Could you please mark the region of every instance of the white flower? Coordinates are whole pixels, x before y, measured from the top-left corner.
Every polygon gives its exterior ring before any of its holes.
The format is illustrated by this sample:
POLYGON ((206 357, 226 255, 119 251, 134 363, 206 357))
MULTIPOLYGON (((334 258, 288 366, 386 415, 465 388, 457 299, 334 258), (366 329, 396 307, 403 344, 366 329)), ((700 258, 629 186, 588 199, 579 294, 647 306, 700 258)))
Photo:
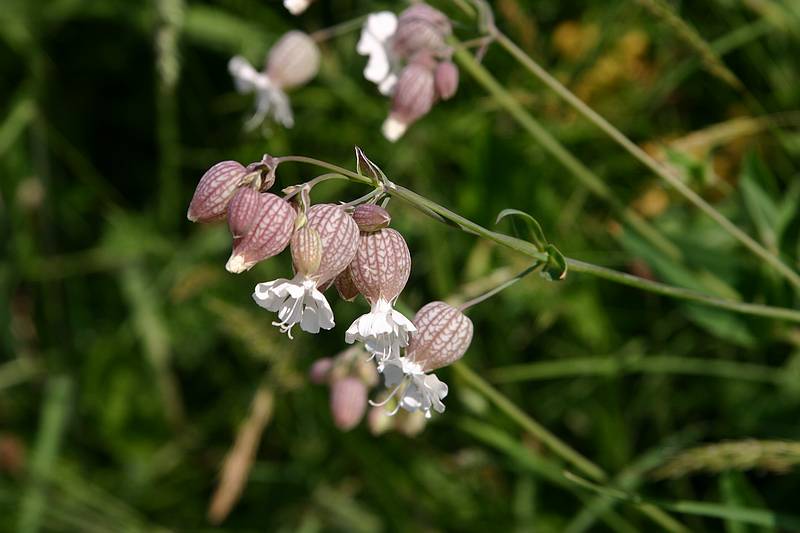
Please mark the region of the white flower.
POLYGON ((395 310, 390 302, 382 298, 378 298, 368 313, 356 319, 346 332, 345 339, 347 343, 352 343, 357 340, 363 342, 366 348, 376 359, 380 369, 385 362, 391 359, 399 359, 400 348, 408 345, 410 333, 416 331, 414 324, 401 313, 395 310))
POLYGON ((252 129, 258 126, 269 115, 277 122, 288 128, 292 127, 294 123, 293 115, 288 97, 285 92, 275 85, 265 73, 257 71, 246 59, 240 56, 235 56, 229 61, 228 66, 229 71, 233 77, 237 90, 243 94, 256 92, 256 107, 253 117, 246 122, 247 129, 252 129))
POLYGON ((361 55, 370 56, 363 72, 366 79, 376 84, 381 94, 388 95, 392 93, 398 78, 391 51, 391 40, 397 28, 398 20, 394 13, 387 11, 382 11, 368 16, 357 45, 357 52, 361 55))
POLYGON ((284 0, 283 3, 285 7, 290 13, 294 15, 298 15, 306 10, 310 4, 312 0, 284 0))
POLYGON ((294 279, 288 280, 283 278, 257 285, 253 294, 253 298, 258 305, 273 312, 277 312, 279 321, 271 323, 280 328, 282 333, 287 333, 291 340, 291 330, 294 325, 299 323, 302 330, 311 333, 318 333, 320 328, 330 330, 335 326, 331 308, 323 294, 317 288, 317 282, 299 273, 294 279))
POLYGON ((382 405, 386 403, 393 397, 397 396, 397 406, 389 415, 395 414, 401 408, 413 413, 418 410, 424 412, 426 419, 431 417, 431 409, 439 413, 444 412, 445 407, 442 401, 448 394, 448 386, 432 373, 426 374, 423 370, 421 365, 404 357, 385 362, 380 370, 384 377, 385 386, 389 388, 394 387, 386 400, 376 405, 382 405))

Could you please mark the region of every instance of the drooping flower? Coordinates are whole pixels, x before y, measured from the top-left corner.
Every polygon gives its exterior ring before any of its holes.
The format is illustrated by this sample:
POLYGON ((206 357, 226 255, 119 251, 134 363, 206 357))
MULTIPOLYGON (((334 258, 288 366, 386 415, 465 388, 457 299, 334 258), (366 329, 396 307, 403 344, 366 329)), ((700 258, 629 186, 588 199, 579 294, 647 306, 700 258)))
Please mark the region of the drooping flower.
POLYGON ((268 53, 265 72, 259 72, 243 56, 235 56, 229 62, 228 67, 238 91, 242 93, 256 93, 256 109, 254 115, 246 124, 248 130, 258 126, 267 116, 271 116, 277 122, 288 128, 293 126, 294 120, 288 96, 284 91, 305 84, 315 76, 319 68, 320 55, 317 45, 309 35, 299 31, 290 31, 279 39, 268 53))
POLYGON ((405 132, 409 126, 429 112, 436 100, 436 93, 434 71, 436 63, 431 56, 420 53, 403 69, 400 75, 392 101, 391 112, 382 127, 382 132, 388 140, 393 142, 399 139, 405 132))
POLYGON ((453 62, 448 60, 440 62, 437 66, 434 75, 437 94, 442 100, 448 100, 454 95, 457 90, 459 82, 459 70, 453 62))
POLYGON ((373 232, 386 227, 391 223, 391 215, 382 207, 375 204, 361 204, 354 209, 352 216, 361 231, 369 232, 373 232))
POLYGON ((370 56, 363 72, 366 79, 376 84, 381 94, 387 95, 391 94, 397 81, 396 66, 392 51, 392 38, 397 28, 398 20, 394 13, 386 11, 369 14, 363 29, 356 50, 361 55, 370 56))
POLYGON ((229 203, 236 190, 245 182, 248 172, 243 165, 235 161, 223 161, 214 165, 203 175, 196 188, 187 213, 187 218, 193 222, 212 222, 225 217, 229 203))
POLYGON ((350 216, 339 206, 328 204, 318 204, 308 209, 306 223, 293 234, 290 249, 296 274, 292 280, 282 278, 269 282, 261 283, 256 286, 253 297, 259 306, 278 313, 278 321, 272 323, 291 338, 294 325, 299 324, 302 330, 311 333, 318 333, 320 329, 332 329, 335 324, 332 310, 325 297, 319 289, 320 285, 333 279, 354 257, 358 240, 358 228, 350 216))
POLYGON ((388 398, 396 397, 397 407, 412 412, 419 410, 430 418, 430 409, 442 413, 445 407, 442 401, 448 393, 448 387, 432 371, 451 364, 462 357, 468 348, 473 334, 473 323, 458 309, 443 302, 436 301, 426 305, 418 311, 414 318, 414 323, 417 329, 407 349, 404 357, 386 362, 380 370, 383 375, 386 387, 393 389, 388 398))
POLYGON ((410 333, 416 330, 414 324, 392 307, 404 287, 410 275, 411 261, 409 250, 401 234, 389 227, 372 233, 362 232, 359 238, 358 250, 350 266, 351 277, 355 286, 371 305, 370 312, 356 319, 347 331, 345 339, 349 344, 357 340, 363 342, 367 350, 376 357, 379 369, 386 360, 399 358, 400 348, 408 345, 410 333))
POLYGON ((400 14, 392 44, 394 53, 400 57, 409 58, 421 51, 437 54, 443 53, 447 48, 446 39, 452 32, 452 25, 445 14, 423 2, 410 6, 400 14))
POLYGON ((250 269, 258 263, 283 251, 290 242, 296 215, 294 208, 285 200, 271 193, 259 193, 248 187, 238 190, 233 199, 228 213, 229 225, 234 237, 232 253, 225 267, 230 273, 240 273, 250 269))

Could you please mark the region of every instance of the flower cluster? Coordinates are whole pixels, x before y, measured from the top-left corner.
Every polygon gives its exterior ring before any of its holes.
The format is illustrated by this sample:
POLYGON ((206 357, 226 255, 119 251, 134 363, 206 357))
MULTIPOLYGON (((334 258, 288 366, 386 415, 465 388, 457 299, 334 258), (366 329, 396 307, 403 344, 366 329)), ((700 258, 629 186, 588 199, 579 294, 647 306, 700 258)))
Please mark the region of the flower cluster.
MULTIPOLYGON (((308 334, 335 328, 334 313, 323 292, 333 285, 343 300, 352 301, 361 294, 371 309, 355 320, 345 332, 345 342, 356 345, 336 368, 349 368, 348 372, 323 370, 325 360, 318 361, 314 371, 331 384, 331 403, 337 425, 346 429, 359 422, 366 408, 367 388, 377 382, 376 369, 389 392, 378 405, 394 404, 393 415, 401 408, 409 412, 422 412, 428 418, 432 411, 442 412, 448 387, 432 372, 463 357, 472 338, 473 324, 460 310, 442 302, 432 302, 421 308, 412 322, 394 307, 410 276, 411 255, 403 236, 390 226, 391 216, 378 202, 384 189, 350 204, 310 204, 310 183, 287 188, 285 198, 267 192, 274 182, 279 159, 266 155, 261 160, 245 166, 235 161, 217 163, 203 175, 197 187, 187 215, 194 222, 212 222, 226 217, 233 241, 233 249, 225 267, 232 273, 241 273, 289 248, 293 267, 293 276, 257 284, 253 293, 255 304, 278 315, 272 324, 291 339, 295 325, 308 334), (353 362, 354 354, 362 355, 357 364, 353 362), (362 376, 372 373, 373 382, 362 376)), ((359 161, 382 174, 358 149, 359 161)))
POLYGON ((424 3, 416 3, 397 16, 389 11, 378 12, 368 16, 357 45, 358 53, 369 57, 364 73, 365 77, 376 84, 381 94, 393 96, 391 111, 382 128, 384 136, 391 141, 395 141, 403 135, 409 126, 429 112, 437 101, 450 99, 458 89, 459 71, 451 59, 453 51, 446 41, 452 32, 452 26, 446 15, 424 3))
MULTIPOLYGON (((365 78, 376 84, 380 93, 392 98, 391 110, 382 127, 383 136, 393 142, 399 139, 411 125, 429 112, 438 100, 449 100, 457 91, 460 71, 452 61, 453 49, 446 43, 452 32, 452 24, 445 14, 424 3, 415 3, 398 15, 386 10, 368 15, 356 47, 358 53, 368 57, 364 72, 365 78)), ((253 129, 269 117, 286 127, 293 127, 294 119, 286 90, 306 84, 319 71, 320 55, 315 39, 301 31, 291 31, 281 37, 268 53, 264 71, 259 71, 240 55, 229 60, 229 69, 239 92, 256 94, 255 113, 246 124, 248 129, 253 129)), ((311 0, 284 0, 285 7, 294 14, 304 12, 311 0)), ((326 38, 316 34, 317 41, 326 38)))

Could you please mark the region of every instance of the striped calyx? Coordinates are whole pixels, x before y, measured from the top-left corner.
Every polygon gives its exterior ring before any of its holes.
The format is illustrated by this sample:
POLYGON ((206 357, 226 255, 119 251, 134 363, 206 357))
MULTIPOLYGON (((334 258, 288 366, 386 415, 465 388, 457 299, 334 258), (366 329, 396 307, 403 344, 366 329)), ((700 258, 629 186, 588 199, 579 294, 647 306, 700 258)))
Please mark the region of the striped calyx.
POLYGON ((424 3, 417 3, 403 11, 399 16, 397 28, 393 41, 394 52, 398 57, 408 58, 420 51, 440 52, 447 47, 445 40, 452 32, 452 26, 446 15, 440 11, 424 3))
POLYGON ((226 265, 226 269, 233 273, 240 273, 248 270, 261 261, 278 254, 288 245, 292 235, 296 213, 293 207, 286 201, 272 193, 260 193, 258 212, 254 218, 247 232, 234 241, 232 254, 226 265))
POLYGON ((334 381, 331 385, 330 396, 330 406, 334 420, 335 425, 342 431, 346 431, 351 429, 357 425, 363 417, 366 411, 368 401, 367 396, 368 392, 366 384, 356 377, 349 376, 334 381))
POLYGON ((434 75, 436 90, 439 98, 443 100, 448 100, 454 95, 457 90, 459 82, 459 71, 455 64, 451 61, 441 61, 436 67, 434 75))
POLYGON ((269 79, 282 89, 287 89, 303 85, 312 79, 318 72, 320 60, 319 50, 313 39, 305 33, 298 31, 290 31, 282 36, 271 49, 267 58, 266 72, 269 79))
POLYGON ((451 364, 462 357, 470 345, 473 334, 473 323, 460 310, 441 301, 434 301, 421 308, 414 317, 413 322, 417 329, 406 350, 406 358, 420 365, 425 373, 451 364))
POLYGON ((222 161, 211 167, 201 178, 194 193, 186 216, 190 221, 203 223, 215 221, 224 217, 229 203, 236 189, 244 183, 247 173, 245 167, 236 161, 222 161))
POLYGON ((420 60, 407 64, 401 73, 398 80, 393 98, 391 111, 382 128, 382 132, 387 139, 393 142, 400 138, 411 124, 429 112, 436 99, 436 93, 433 69, 427 63, 420 60))
POLYGON ((227 218, 229 228, 234 239, 234 241, 241 238, 247 234, 254 224, 259 213, 262 203, 260 193, 254 189, 249 187, 243 187, 236 191, 229 204, 227 218))
POLYGON ((322 251, 319 268, 314 276, 320 286, 334 278, 350 264, 357 251, 359 235, 358 226, 349 214, 340 206, 333 204, 316 204, 308 208, 306 225, 314 229, 318 232, 321 241, 322 251))
POLYGON ((385 228, 376 232, 360 234, 357 253, 350 266, 353 283, 360 293, 364 295, 372 305, 380 299, 391 302, 399 296, 406 284, 410 275, 411 261, 409 249, 402 235, 394 229, 385 228))
POLYGON ((334 280, 334 284, 340 297, 346 301, 353 301, 358 296, 359 292, 353 281, 350 267, 349 266, 339 274, 334 280))
POLYGON ((386 227, 390 224, 391 218, 390 214, 382 207, 375 204, 362 204, 355 208, 352 215, 361 232, 373 232, 386 227))
POLYGON ((320 265, 322 254, 322 245, 319 233, 313 228, 306 225, 294 232, 291 240, 290 247, 293 263, 297 273, 310 276, 316 273, 320 265))

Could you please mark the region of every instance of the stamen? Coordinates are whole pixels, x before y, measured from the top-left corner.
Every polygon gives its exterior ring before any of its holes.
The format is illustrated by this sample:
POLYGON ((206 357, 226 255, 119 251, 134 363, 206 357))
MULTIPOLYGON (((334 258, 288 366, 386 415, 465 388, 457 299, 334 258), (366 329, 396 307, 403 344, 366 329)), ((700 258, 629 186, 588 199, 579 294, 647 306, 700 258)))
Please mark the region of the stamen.
POLYGON ((378 407, 385 405, 395 396, 398 391, 406 382, 407 378, 405 376, 401 381, 392 391, 385 399, 379 402, 375 402, 369 399, 369 403, 371 406, 378 407))

